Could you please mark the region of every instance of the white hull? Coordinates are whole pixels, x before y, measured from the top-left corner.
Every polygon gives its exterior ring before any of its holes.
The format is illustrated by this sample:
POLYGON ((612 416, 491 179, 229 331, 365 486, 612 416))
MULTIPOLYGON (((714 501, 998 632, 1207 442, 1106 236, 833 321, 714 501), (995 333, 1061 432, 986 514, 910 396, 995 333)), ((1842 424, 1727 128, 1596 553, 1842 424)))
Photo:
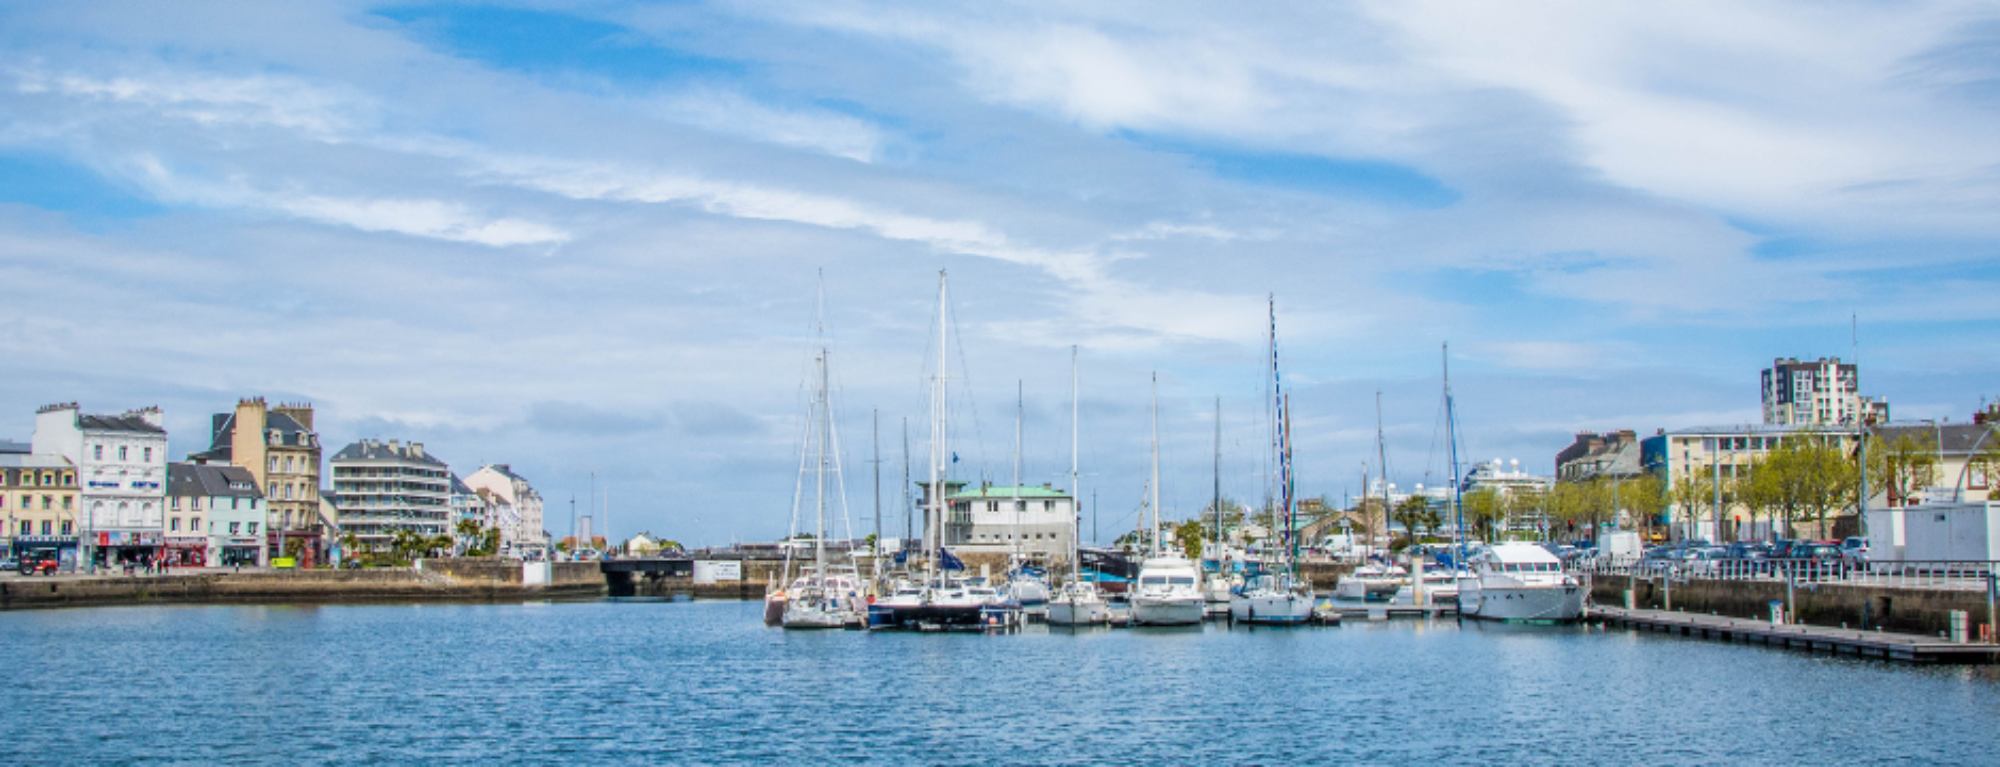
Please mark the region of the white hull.
POLYGON ((1308 622, 1313 615, 1314 601, 1310 595, 1295 593, 1253 593, 1233 597, 1228 605, 1232 621, 1256 624, 1298 624, 1308 622))
POLYGON ((1352 600, 1379 601, 1391 599, 1404 584, 1403 579, 1388 577, 1363 577, 1350 574, 1340 580, 1336 588, 1336 597, 1352 600))
POLYGON ((1048 615, 1047 620, 1050 625, 1067 626, 1100 625, 1110 623, 1110 612, 1108 604, 1100 600, 1081 600, 1073 601, 1058 599, 1047 604, 1048 615))
POLYGON ((1199 625, 1202 621, 1205 613, 1205 602, 1198 593, 1182 597, 1158 597, 1136 596, 1130 599, 1130 620, 1134 625, 1157 626, 1199 625))
POLYGON ((845 599, 830 600, 794 601, 787 604, 783 615, 782 626, 787 629, 836 629, 864 621, 863 613, 857 613, 845 599))
POLYGON ((1584 589, 1578 585, 1546 585, 1482 588, 1468 582, 1460 594, 1460 609, 1466 615, 1480 619, 1510 621, 1574 621, 1581 617, 1584 599, 1584 589))

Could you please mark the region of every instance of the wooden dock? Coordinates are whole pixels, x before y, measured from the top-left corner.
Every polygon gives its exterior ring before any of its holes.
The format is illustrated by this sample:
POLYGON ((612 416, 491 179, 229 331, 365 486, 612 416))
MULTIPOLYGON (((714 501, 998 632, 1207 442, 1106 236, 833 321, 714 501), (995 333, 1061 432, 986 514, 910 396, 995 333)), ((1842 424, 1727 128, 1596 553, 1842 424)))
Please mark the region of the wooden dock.
POLYGON ((2000 660, 2000 643, 1955 643, 1939 638, 1908 634, 1788 624, 1774 624, 1767 621, 1654 610, 1628 610, 1611 607, 1591 607, 1586 620, 1603 624, 1727 642, 1773 646, 1812 652, 1820 651, 1917 663, 1992 663, 2000 660))
POLYGON ((1458 613, 1456 603, 1438 603, 1423 605, 1378 603, 1357 604, 1351 603, 1331 603, 1322 606, 1321 610, 1349 618, 1360 618, 1370 620, 1383 620, 1391 618, 1411 617, 1420 618, 1455 617, 1458 613))

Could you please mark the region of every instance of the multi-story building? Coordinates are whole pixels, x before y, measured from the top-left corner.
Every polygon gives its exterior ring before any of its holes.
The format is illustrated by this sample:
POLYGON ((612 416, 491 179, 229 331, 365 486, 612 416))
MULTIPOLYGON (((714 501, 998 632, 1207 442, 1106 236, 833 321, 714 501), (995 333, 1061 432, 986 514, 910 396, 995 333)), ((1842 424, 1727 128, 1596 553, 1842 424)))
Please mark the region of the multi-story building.
POLYGON ((1858 365, 1843 363, 1836 357, 1803 362, 1795 358, 1775 359, 1772 367, 1762 371, 1763 422, 1767 425, 1784 426, 1807 425, 1853 427, 1869 423, 1886 423, 1889 419, 1888 401, 1858 395, 1858 365))
POLYGON ((466 477, 463 481, 467 487, 486 496, 489 502, 495 505, 495 523, 501 531, 501 553, 511 556, 533 557, 545 554, 549 543, 543 524, 543 499, 525 478, 513 472, 508 464, 490 464, 466 477))
POLYGON ((483 530, 496 527, 493 511, 493 504, 489 504, 485 497, 465 484, 455 473, 450 476, 450 506, 452 514, 453 534, 461 553, 480 544, 480 535, 466 533, 459 527, 469 521, 483 530))
POLYGON ((1600 435, 1594 432, 1579 432, 1572 445, 1559 452, 1555 457, 1556 479, 1563 482, 1589 481, 1601 478, 1612 479, 1631 479, 1643 473, 1641 447, 1635 431, 1627 429, 1610 432, 1600 435))
MULTIPOLYGON (((1712 492, 1716 478, 1726 487, 1767 453, 1793 440, 1818 440, 1847 454, 1853 452, 1858 430, 1808 425, 1742 425, 1697 427, 1661 432, 1642 441, 1642 462, 1646 470, 1658 477, 1669 498, 1673 498, 1680 487, 1691 482, 1708 482, 1712 492)), ((1701 503, 1668 503, 1665 519, 1654 520, 1671 528, 1677 537, 1716 541, 1770 538, 1772 523, 1731 502, 1726 491, 1723 500, 1728 507, 1718 513, 1712 500, 1701 503)))
POLYGON ((169 566, 258 566, 268 564, 266 540, 260 532, 269 517, 255 475, 243 466, 170 462, 167 521, 165 544, 169 566))
POLYGON ((292 556, 301 567, 313 567, 323 556, 327 521, 321 518, 319 498, 322 448, 313 426, 314 409, 310 403, 284 403, 270 408, 262 397, 241 399, 232 412, 213 415, 211 448, 188 457, 196 463, 227 464, 251 471, 270 517, 263 526, 273 556, 292 556))
POLYGON ((6 551, 17 557, 32 554, 54 554, 64 567, 74 567, 78 542, 79 508, 76 467, 64 456, 0 451, 0 515, 4 515, 5 529, 0 534, 6 541, 6 551))
POLYGON ((964 553, 1013 553, 1038 554, 1053 562, 1068 559, 1076 517, 1075 500, 1069 493, 1048 486, 982 486, 953 493, 948 498, 949 508, 945 544, 964 553))
POLYGON ((38 410, 32 444, 34 453, 62 455, 77 467, 85 553, 95 563, 108 565, 149 561, 161 552, 166 491, 167 434, 161 410, 156 407, 131 411, 115 416, 82 414, 76 402, 47 406, 38 410))
POLYGON ((397 440, 363 440, 344 447, 330 459, 340 534, 352 536, 363 550, 385 550, 399 529, 426 537, 449 535, 451 524, 449 468, 444 462, 425 453, 422 443, 404 444, 397 440))

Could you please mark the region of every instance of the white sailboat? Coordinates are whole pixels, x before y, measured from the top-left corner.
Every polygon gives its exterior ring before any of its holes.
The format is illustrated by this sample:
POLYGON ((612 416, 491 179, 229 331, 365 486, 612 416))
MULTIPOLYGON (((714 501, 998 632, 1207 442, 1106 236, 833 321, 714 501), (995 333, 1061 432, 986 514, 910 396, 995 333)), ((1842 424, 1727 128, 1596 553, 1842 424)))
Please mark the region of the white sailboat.
POLYGON ((1280 380, 1275 335, 1275 300, 1271 304, 1270 360, 1271 364, 1271 419, 1277 486, 1274 497, 1279 503, 1276 514, 1279 529, 1278 550, 1266 559, 1264 572, 1249 579, 1228 601, 1232 621, 1254 624, 1293 625, 1303 624, 1311 620, 1314 603, 1312 590, 1297 573, 1297 542, 1289 419, 1289 400, 1280 380))
POLYGON ((1137 581, 1129 591, 1130 623, 1141 626, 1168 626, 1197 625, 1203 620, 1205 601, 1200 588, 1201 571, 1198 565, 1178 553, 1171 552, 1162 542, 1160 516, 1159 447, 1157 400, 1157 378, 1155 374, 1153 386, 1153 432, 1151 497, 1152 514, 1152 552, 1142 563, 1137 581))
POLYGON ((1020 382, 1017 381, 1016 447, 1011 505, 1015 511, 1016 525, 1012 537, 1015 550, 1010 558, 1004 593, 1025 611, 1032 613, 1045 613, 1052 591, 1045 579, 1046 571, 1023 551, 1025 537, 1023 520, 1025 504, 1020 497, 1021 486, 1023 443, 1023 402, 1020 382))
MULTIPOLYGON (((1342 599, 1362 601, 1391 601, 1403 587, 1409 571, 1390 562, 1366 562, 1341 578, 1336 587, 1335 596, 1342 599)), ((1378 466, 1381 476, 1383 515, 1382 526, 1379 531, 1371 531, 1370 537, 1387 541, 1387 527, 1389 519, 1390 497, 1386 466, 1386 452, 1381 412, 1381 396, 1378 390, 1376 397, 1378 428, 1378 466)), ((1365 472, 1363 494, 1367 494, 1365 472)))
POLYGON ((951 573, 964 567, 945 549, 944 525, 948 512, 947 488, 944 473, 950 454, 947 448, 948 281, 944 271, 940 273, 938 338, 939 364, 932 394, 930 479, 923 542, 926 570, 918 582, 905 585, 879 598, 867 608, 868 626, 879 629, 954 629, 1017 625, 1020 615, 1019 605, 993 587, 971 583, 951 573))
POLYGON ((1099 592, 1096 583, 1082 579, 1080 542, 1081 496, 1078 467, 1079 445, 1080 401, 1077 371, 1077 353, 1074 346, 1072 352, 1073 411, 1072 416, 1072 477, 1071 486, 1074 497, 1070 554, 1071 571, 1068 579, 1048 603, 1048 622, 1052 625, 1066 626, 1099 625, 1110 622, 1109 605, 1099 592))
POLYGON ((816 358, 817 386, 812 410, 815 416, 808 440, 816 446, 816 494, 813 566, 806 570, 797 584, 787 590, 781 623, 786 629, 815 629, 840 628, 861 623, 866 610, 859 575, 851 564, 837 570, 828 562, 826 549, 828 478, 839 471, 834 459, 833 432, 827 371, 827 352, 823 347, 816 358))
POLYGON ((1212 525, 1210 546, 1203 559, 1204 580, 1202 586, 1206 613, 1213 615, 1228 615, 1232 593, 1243 584, 1239 575, 1228 571, 1230 562, 1222 543, 1222 499, 1220 491, 1221 415, 1220 398, 1216 397, 1215 414, 1214 484, 1211 506, 1212 525))

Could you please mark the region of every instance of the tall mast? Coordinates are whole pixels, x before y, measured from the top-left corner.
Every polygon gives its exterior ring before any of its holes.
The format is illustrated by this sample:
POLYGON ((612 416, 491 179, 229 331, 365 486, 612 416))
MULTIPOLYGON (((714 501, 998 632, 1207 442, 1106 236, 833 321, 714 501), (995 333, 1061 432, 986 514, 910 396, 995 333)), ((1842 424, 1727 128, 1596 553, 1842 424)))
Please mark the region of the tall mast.
POLYGON ((823 582, 826 574, 825 528, 826 500, 826 476, 829 469, 828 460, 828 443, 830 439, 830 416, 828 408, 826 353, 823 347, 817 358, 817 381, 818 387, 816 407, 818 411, 818 454, 815 544, 815 564, 818 569, 814 577, 823 582))
POLYGON ((1390 520, 1390 496, 1386 470, 1386 451, 1384 433, 1382 423, 1381 391, 1376 391, 1376 403, 1378 426, 1378 471, 1382 488, 1383 508, 1382 526, 1380 530, 1384 535, 1387 544, 1386 536, 1390 520))
POLYGON ((1072 392, 1073 396, 1072 419, 1072 462, 1071 481, 1073 524, 1071 545, 1072 581, 1080 580, 1080 507, 1081 491, 1079 479, 1080 388, 1078 370, 1078 348, 1073 344, 1072 351, 1072 392))
POLYGON ((1011 502, 1016 513, 1016 526, 1013 537, 1017 557, 1021 552, 1024 521, 1023 517, 1024 505, 1021 501, 1021 484, 1023 440, 1024 390, 1022 381, 1017 378, 1017 403, 1016 450, 1011 497, 1011 502))
POLYGON ((945 270, 940 270, 939 309, 939 364, 932 405, 932 457, 930 468, 930 501, 926 516, 926 548, 933 576, 940 572, 945 510, 944 490, 941 484, 946 457, 945 411, 946 395, 946 362, 948 355, 947 316, 947 276, 945 270))
POLYGON ((1458 557, 1454 565, 1463 566, 1465 558, 1465 528, 1463 514, 1460 478, 1455 426, 1455 413, 1449 378, 1449 362, 1448 341, 1442 345, 1443 383, 1447 420, 1447 434, 1451 465, 1451 477, 1453 516, 1457 527, 1458 557))
POLYGON ((871 444, 874 492, 874 537, 872 556, 874 576, 879 581, 882 572, 881 561, 882 540, 880 459, 879 442, 879 408, 871 409, 872 432, 871 444))
POLYGON ((903 537, 900 545, 906 547, 913 536, 913 510, 915 505, 911 501, 911 479, 908 420, 906 415, 902 420, 903 493, 902 504, 904 515, 903 537))
POLYGON ((1220 488, 1221 413, 1220 408, 1220 397, 1216 396, 1215 403, 1214 480, 1212 503, 1212 515, 1214 526, 1212 537, 1212 547, 1219 563, 1222 519, 1220 488))
POLYGON ((1159 556, 1162 550, 1161 543, 1160 510, 1159 433, 1157 399, 1157 372, 1152 375, 1152 464, 1151 470, 1152 538, 1153 556, 1159 556))

